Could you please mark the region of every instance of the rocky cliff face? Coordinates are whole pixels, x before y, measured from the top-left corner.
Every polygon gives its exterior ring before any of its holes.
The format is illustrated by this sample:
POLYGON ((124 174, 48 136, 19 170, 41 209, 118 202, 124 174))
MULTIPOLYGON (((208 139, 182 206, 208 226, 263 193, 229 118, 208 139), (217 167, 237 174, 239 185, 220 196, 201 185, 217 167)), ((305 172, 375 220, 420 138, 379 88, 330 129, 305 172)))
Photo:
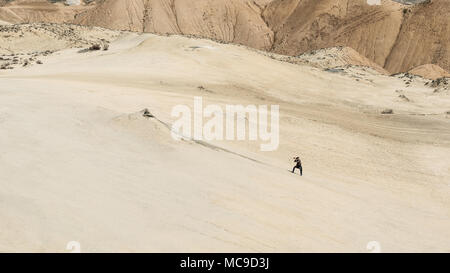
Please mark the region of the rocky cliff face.
POLYGON ((382 0, 379 5, 368 5, 367 0, 198 0, 111 0, 83 1, 77 6, 69 6, 44 0, 0 0, 0 20, 16 23, 27 22, 65 22, 130 31, 194 35, 232 43, 242 44, 255 48, 288 55, 297 55, 313 50, 338 46, 344 46, 352 48, 365 57, 393 73, 407 71, 417 66, 431 63, 450 71, 449 55, 450 49, 449 39, 450 35, 450 0, 382 0))
POLYGON ((384 64, 385 68, 392 72, 396 72, 405 71, 420 65, 427 64, 436 64, 449 71, 450 69, 450 0, 435 0, 415 6, 404 9, 404 17, 402 25, 391 51, 384 64))
POLYGON ((99 4, 97 8, 78 16, 74 22, 82 24, 108 27, 116 29, 160 33, 169 33, 201 36, 228 42, 244 44, 259 49, 270 50, 273 40, 273 34, 261 17, 262 8, 265 1, 236 0, 224 1, 199 0, 195 1, 181 0, 150 0, 146 1, 138 0, 105 0, 99 4))

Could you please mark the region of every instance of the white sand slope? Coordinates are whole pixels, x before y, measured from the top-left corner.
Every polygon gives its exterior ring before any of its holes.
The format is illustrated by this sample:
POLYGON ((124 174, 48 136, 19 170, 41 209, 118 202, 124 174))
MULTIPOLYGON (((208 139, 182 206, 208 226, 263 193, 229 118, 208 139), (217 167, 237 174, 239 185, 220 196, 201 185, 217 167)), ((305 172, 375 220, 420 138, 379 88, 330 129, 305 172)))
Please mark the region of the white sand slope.
POLYGON ((153 252, 256 251, 274 252, 339 251, 366 252, 367 242, 378 241, 383 251, 450 251, 450 145, 450 94, 435 92, 417 81, 407 85, 402 79, 372 74, 360 79, 338 72, 332 72, 278 61, 241 47, 179 37, 125 34, 110 46, 110 50, 80 53, 78 49, 68 49, 43 58, 44 64, 0 72, 0 220, 0 251, 64 251, 68 241, 79 241, 83 251, 153 252), (170 115, 172 107, 178 104, 193 105, 193 96, 203 96, 204 103, 229 104, 279 104, 281 113, 280 148, 274 152, 260 152, 258 142, 211 142, 211 146, 189 141, 175 142, 164 123, 171 124, 174 120, 170 115), (289 173, 294 155, 302 156, 305 173, 303 177, 289 173), (156 118, 145 118, 139 111, 147 107, 156 118), (384 108, 392 108, 395 115, 380 115, 384 108))

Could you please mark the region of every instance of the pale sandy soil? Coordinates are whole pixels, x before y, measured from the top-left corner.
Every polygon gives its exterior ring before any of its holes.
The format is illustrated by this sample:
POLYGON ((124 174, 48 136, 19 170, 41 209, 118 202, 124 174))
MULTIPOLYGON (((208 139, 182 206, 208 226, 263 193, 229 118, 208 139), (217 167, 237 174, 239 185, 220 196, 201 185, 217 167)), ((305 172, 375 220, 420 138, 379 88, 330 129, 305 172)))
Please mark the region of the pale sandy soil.
POLYGON ((180 37, 162 37, 151 35, 123 34, 107 51, 81 52, 77 49, 67 49, 41 58, 44 64, 0 71, 0 243, 0 251, 64 252, 68 241, 79 241, 84 252, 191 252, 367 252, 367 242, 378 241, 383 252, 450 251, 450 114, 450 97, 448 92, 435 93, 419 79, 406 84, 403 79, 372 73, 329 71, 279 61, 242 47, 180 37), (160 121, 170 124, 175 120, 169 114, 176 104, 193 105, 193 96, 203 96, 204 103, 229 104, 280 104, 281 121, 280 148, 274 152, 260 152, 258 142, 211 142, 222 149, 189 141, 179 142, 172 140, 169 130, 160 121), (304 166, 304 177, 289 173, 294 155, 301 155, 304 166), (137 112, 147 107, 158 119, 147 119, 137 112), (385 108, 393 109, 394 115, 380 115, 385 108))
POLYGON ((425 64, 427 65, 422 65, 415 68, 409 71, 410 74, 418 75, 421 76, 425 78, 436 80, 436 79, 445 77, 450 78, 450 73, 446 71, 440 67, 432 64, 425 64))

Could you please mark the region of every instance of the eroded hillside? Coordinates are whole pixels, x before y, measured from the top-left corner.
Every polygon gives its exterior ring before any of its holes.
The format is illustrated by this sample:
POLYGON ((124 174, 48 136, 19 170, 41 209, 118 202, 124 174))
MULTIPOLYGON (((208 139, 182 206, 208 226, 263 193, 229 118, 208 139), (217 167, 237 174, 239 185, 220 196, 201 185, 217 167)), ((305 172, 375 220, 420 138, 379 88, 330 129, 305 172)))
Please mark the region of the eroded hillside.
POLYGON ((434 64, 450 71, 449 55, 450 49, 450 0, 416 1, 400 1, 382 0, 380 5, 368 5, 366 0, 196 0, 113 0, 83 1, 79 6, 69 6, 59 3, 54 4, 46 0, 24 0, 2 1, 0 5, 0 20, 14 23, 33 22, 70 22, 78 24, 130 31, 192 35, 233 43, 243 44, 255 48, 293 56, 313 50, 342 46, 352 48, 365 57, 392 73, 404 72, 421 65, 434 64))

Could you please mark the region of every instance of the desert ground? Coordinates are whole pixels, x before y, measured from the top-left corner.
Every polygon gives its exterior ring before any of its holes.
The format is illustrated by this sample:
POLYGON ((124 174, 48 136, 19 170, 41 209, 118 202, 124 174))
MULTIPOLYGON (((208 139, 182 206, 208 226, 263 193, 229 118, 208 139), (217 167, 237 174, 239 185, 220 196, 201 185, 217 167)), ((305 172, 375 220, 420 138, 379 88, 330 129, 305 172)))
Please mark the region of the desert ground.
POLYGON ((382 252, 449 252, 450 248, 450 92, 445 78, 433 80, 405 73, 390 76, 382 67, 365 67, 370 61, 346 48, 336 48, 296 57, 287 57, 241 46, 182 36, 145 34, 69 25, 2 25, 0 74, 0 252, 66 252, 68 241, 80 242, 82 252, 369 252, 368 242, 378 242, 382 252), (280 105, 280 146, 275 152, 261 152, 256 141, 177 141, 172 138, 170 126, 176 120, 170 114, 175 105, 193 105, 194 96, 202 96, 204 104, 280 105), (302 157, 304 175, 292 174, 292 156, 302 157), (108 44, 108 50, 88 50, 93 43, 108 44), (153 116, 144 115, 143 109, 148 109, 153 116))

